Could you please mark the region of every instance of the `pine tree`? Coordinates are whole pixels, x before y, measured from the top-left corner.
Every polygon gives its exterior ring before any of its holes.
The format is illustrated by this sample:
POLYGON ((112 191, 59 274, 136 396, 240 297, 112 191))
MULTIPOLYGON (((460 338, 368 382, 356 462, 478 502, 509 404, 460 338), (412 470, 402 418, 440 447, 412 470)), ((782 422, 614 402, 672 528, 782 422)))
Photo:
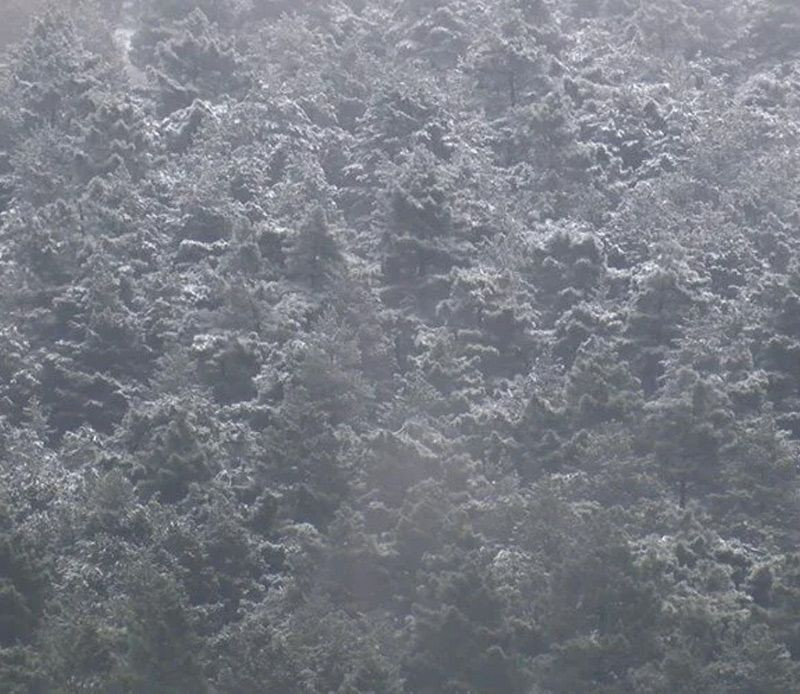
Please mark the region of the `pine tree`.
POLYGON ((722 482, 721 467, 721 454, 731 439, 732 412, 727 398, 717 382, 701 379, 695 371, 681 367, 674 373, 666 374, 664 388, 658 399, 648 404, 647 432, 650 438, 660 472, 667 481, 677 486, 680 508, 685 507, 690 493, 699 495, 710 489, 720 488, 722 482))
POLYGON ((197 100, 217 101, 227 95, 242 95, 252 83, 243 60, 236 50, 231 40, 223 36, 216 25, 210 22, 202 10, 195 7, 189 14, 172 22, 165 22, 159 16, 149 16, 132 39, 132 58, 138 66, 146 71, 157 101, 159 116, 167 116, 178 110, 189 108, 197 100))
POLYGON ((310 287, 312 291, 318 291, 328 284, 341 270, 343 259, 339 245, 329 227, 326 213, 323 207, 317 206, 309 215, 291 241, 286 251, 286 265, 288 276, 310 287))
POLYGON ((636 374, 641 381, 643 390, 646 396, 653 394, 664 369, 664 360, 668 349, 675 346, 692 308, 699 305, 700 298, 697 292, 692 290, 675 271, 659 269, 645 276, 633 299, 627 322, 623 354, 630 360, 636 374))
POLYGON ((155 565, 144 561, 132 568, 125 626, 127 638, 127 650, 117 675, 121 689, 132 694, 148 694, 154 692, 169 694, 182 694, 188 691, 202 693, 209 690, 198 661, 197 654, 198 640, 191 623, 180 588, 172 577, 159 570, 155 565))
POLYGON ((568 374, 565 389, 565 398, 569 413, 574 419, 574 425, 581 427, 591 427, 609 421, 625 421, 639 413, 643 404, 638 383, 626 363, 620 361, 616 347, 613 342, 591 337, 578 351, 576 358, 568 374))
POLYGON ((388 184, 386 226, 382 240, 382 270, 386 287, 382 296, 389 305, 431 313, 438 302, 448 295, 448 274, 452 268, 468 264, 469 241, 465 236, 465 229, 453 210, 452 173, 426 148, 416 147, 398 168, 395 178, 388 184))

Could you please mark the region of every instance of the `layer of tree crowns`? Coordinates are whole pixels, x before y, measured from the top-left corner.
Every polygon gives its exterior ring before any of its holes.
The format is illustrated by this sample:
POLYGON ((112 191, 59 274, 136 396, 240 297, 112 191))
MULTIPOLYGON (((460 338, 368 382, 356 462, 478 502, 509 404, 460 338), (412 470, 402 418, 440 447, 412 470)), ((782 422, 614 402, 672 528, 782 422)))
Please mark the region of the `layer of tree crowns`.
POLYGON ((800 5, 794 0, 287 0, 4 0, 0 13, 0 692, 11 694, 780 694, 800 691, 800 484, 800 5))

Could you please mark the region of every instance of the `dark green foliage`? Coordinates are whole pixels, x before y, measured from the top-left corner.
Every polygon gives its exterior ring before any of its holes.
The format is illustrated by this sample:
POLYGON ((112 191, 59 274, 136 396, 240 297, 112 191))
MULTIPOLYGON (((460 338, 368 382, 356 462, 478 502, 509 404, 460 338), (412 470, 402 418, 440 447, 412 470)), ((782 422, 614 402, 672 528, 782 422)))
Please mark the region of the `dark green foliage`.
POLYGON ((141 178, 147 170, 152 154, 152 144, 145 130, 144 117, 132 101, 105 101, 100 103, 85 125, 83 135, 76 144, 78 150, 75 154, 74 164, 79 176, 86 181, 90 180, 94 177, 110 173, 124 166, 126 171, 135 179, 141 178))
MULTIPOLYGON (((440 465, 436 455, 437 451, 430 448, 425 440, 418 440, 420 433, 409 427, 397 432, 378 431, 371 435, 365 442, 367 446, 364 468, 362 472, 376 502, 373 510, 377 513, 380 508, 399 506, 410 488, 418 483, 435 476, 440 473, 440 465)), ((368 520, 373 514, 368 514, 368 520)))
POLYGON ((418 306, 423 310, 446 295, 447 283, 445 276, 453 267, 464 264, 466 260, 466 244, 458 237, 463 233, 454 214, 448 188, 448 173, 428 150, 417 148, 390 184, 388 191, 387 228, 382 239, 383 253, 382 269, 386 284, 385 301, 396 306, 418 306))
POLYGON ((642 405, 639 386, 627 365, 619 360, 618 354, 610 342, 592 338, 582 345, 568 374, 565 395, 566 402, 578 426, 589 427, 610 421, 627 421, 640 414, 642 405))
POLYGON ((447 325, 455 330, 459 340, 465 343, 465 352, 472 352, 480 358, 482 371, 489 377, 500 376, 510 377, 528 369, 533 345, 529 330, 533 322, 530 309, 525 304, 526 297, 515 289, 508 273, 500 271, 490 273, 482 269, 458 268, 451 272, 451 295, 438 305, 437 313, 447 325))
POLYGON ((317 207, 309 216, 291 241, 286 251, 285 259, 287 272, 290 277, 306 284, 313 290, 321 289, 336 273, 342 259, 341 252, 335 238, 330 231, 324 209, 317 207))
POLYGON ((733 519, 742 522, 749 517, 759 518, 767 527, 781 528, 788 519, 796 517, 800 511, 797 494, 795 490, 798 471, 795 462, 795 445, 777 425, 773 415, 767 410, 737 429, 733 447, 726 456, 725 483, 726 487, 724 504, 731 509, 733 519))
POLYGON ((87 50, 73 23, 65 14, 51 11, 36 19, 28 37, 17 50, 12 67, 13 80, 11 97, 18 101, 23 128, 29 130, 50 127, 68 133, 86 116, 94 110, 94 101, 101 87, 101 79, 118 77, 104 63, 101 57, 87 50))
POLYGON ((494 144, 498 164, 509 171, 515 186, 521 190, 529 203, 538 206, 534 214, 539 220, 558 219, 571 215, 577 200, 585 196, 593 163, 590 149, 580 142, 578 128, 569 111, 571 105, 557 91, 550 91, 544 98, 531 105, 518 107, 497 123, 499 132, 494 144))
POLYGON ((504 622, 502 602, 486 584, 486 579, 479 567, 474 565, 474 559, 466 558, 464 562, 430 577, 430 585, 426 586, 414 611, 413 649, 405 668, 407 675, 407 687, 419 692, 520 692, 525 691, 524 678, 517 665, 506 653, 511 636, 504 622))
POLYGON ((0 648, 0 686, 2 690, 11 694, 44 694, 47 690, 44 676, 41 670, 37 667, 36 656, 33 651, 22 647, 0 648))
POLYGON ((138 460, 135 470, 135 477, 139 483, 139 488, 146 497, 156 494, 163 503, 172 503, 180 500, 187 494, 191 483, 208 479, 212 473, 213 463, 203 442, 194 416, 183 404, 167 403, 152 413, 133 412, 126 424, 126 435, 131 450, 136 452, 138 460))
POLYGON ((371 103, 367 105, 362 117, 364 134, 366 140, 365 155, 371 162, 378 152, 393 160, 406 150, 410 150, 421 144, 439 159, 448 160, 452 154, 453 146, 448 137, 449 124, 446 112, 437 101, 437 95, 429 93, 422 85, 401 84, 383 86, 377 91, 371 103))
POLYGON ((763 331, 754 351, 755 365, 764 370, 766 378, 766 395, 773 404, 782 427, 790 430, 795 438, 800 430, 797 379, 797 361, 800 356, 799 346, 800 330, 798 319, 798 299, 795 289, 794 268, 790 267, 788 276, 777 275, 770 278, 770 282, 762 288, 758 300, 769 306, 768 329, 763 331))
POLYGON ((481 10, 472 3, 460 1, 456 2, 419 2, 415 0, 405 0, 398 5, 398 15, 404 19, 398 26, 400 37, 398 44, 405 57, 411 60, 425 59, 434 69, 453 69, 464 56, 469 46, 470 37, 473 32, 476 10, 481 10))
POLYGON ((10 143, 2 149, 8 154, 2 183, 15 193, 16 199, 34 201, 39 204, 56 202, 59 197, 69 200, 79 186, 96 176, 104 176, 125 166, 133 175, 141 175, 151 154, 141 111, 124 92, 125 86, 122 71, 106 56, 93 51, 85 37, 79 33, 74 23, 62 13, 51 11, 36 20, 31 33, 18 49, 9 66, 11 79, 3 87, 3 109, 13 110, 8 120, 10 143))
POLYGON ((11 424, 18 424, 21 420, 35 395, 39 381, 38 369, 26 363, 24 356, 31 348, 17 330, 11 328, 0 334, 0 378, 3 384, 0 394, 0 409, 11 424))
MULTIPOLYGON (((16 694, 466 693, 660 694, 800 691, 800 506, 796 440, 800 434, 800 288, 797 9, 780 0, 335 0, 327 2, 276 0, 70 0, 37 16, 0 59, 0 691, 16 694)), ((19 2, 0 9, 0 43, 19 25, 19 2)))
POLYGON ((668 373, 665 377, 666 382, 661 396, 648 406, 648 432, 660 470, 666 479, 677 486, 680 506, 685 507, 688 494, 699 494, 720 484, 720 467, 722 454, 731 434, 732 414, 726 397, 717 384, 699 378, 697 374, 685 368, 675 373, 668 373))
POLYGON ((539 395, 534 395, 527 404, 521 417, 516 425, 514 437, 518 444, 516 454, 518 468, 521 476, 527 480, 535 479, 543 472, 553 472, 560 471, 573 462, 582 445, 584 434, 573 434, 565 415, 564 409, 556 406, 539 395))
POLYGON ((550 322, 580 302, 591 300, 598 293, 605 271, 602 247, 594 237, 560 230, 549 237, 541 248, 536 249, 535 263, 532 270, 535 274, 531 279, 537 287, 537 298, 541 305, 549 308, 548 315, 550 322))
POLYGON ((272 616, 260 610, 251 614, 224 634, 218 646, 219 670, 217 685, 221 691, 255 694, 265 691, 288 691, 297 686, 302 677, 301 666, 296 655, 286 642, 277 626, 272 624, 272 616))
MULTIPOLYGON (((39 566, 21 542, 9 529, 3 528, 0 539, 0 602, 2 618, 0 618, 0 646, 5 648, 29 642, 43 610, 47 580, 43 568, 39 566)), ((3 526, 8 521, 3 518, 3 526)))
POLYGON ((552 644, 547 655, 540 657, 537 664, 538 677, 549 691, 560 692, 595 691, 633 691, 629 678, 632 671, 659 655, 659 646, 655 631, 658 622, 661 605, 654 587, 646 582, 635 564, 630 550, 621 538, 594 536, 592 546, 585 548, 582 556, 567 560, 554 573, 546 604, 543 628, 545 636, 552 644))
POLYGON ((216 99, 223 95, 238 95, 249 86, 250 80, 243 62, 231 42, 220 36, 216 26, 210 22, 201 9, 196 9, 172 22, 165 23, 162 17, 151 17, 132 40, 132 57, 139 65, 148 69, 148 75, 154 87, 159 112, 163 117, 179 109, 189 107, 197 99, 216 99))
POLYGON ((558 51, 559 39, 552 21, 552 15, 544 2, 529 3, 510 0, 489 6, 480 32, 470 54, 467 64, 468 72, 475 81, 478 93, 483 97, 481 104, 489 114, 494 115, 523 104, 529 104, 544 93, 549 85, 547 77, 551 51, 558 51))
POLYGON ((125 655, 120 667, 116 688, 134 694, 157 691, 173 694, 189 691, 202 693, 209 690, 201 672, 197 657, 197 641, 179 588, 169 576, 162 574, 154 565, 143 563, 133 567, 130 578, 131 586, 124 622, 127 644, 125 655))
POLYGON ((120 384, 99 373, 89 374, 78 371, 65 359, 51 358, 44 362, 41 378, 41 387, 45 397, 43 404, 49 411, 51 424, 57 435, 76 428, 85 422, 103 433, 110 433, 127 411, 128 401, 120 389, 120 384))
POLYGON ((221 336, 199 336, 195 338, 193 349, 203 379, 212 389, 217 400, 224 404, 252 400, 258 392, 252 379, 258 371, 259 361, 257 351, 257 346, 231 336, 221 336))
POLYGON ((759 577, 757 573, 752 577, 751 590, 760 598, 759 603, 766 603, 765 609, 759 616, 772 628, 777 640, 785 646, 794 661, 800 654, 800 629, 793 616, 796 612, 800 598, 800 558, 795 552, 784 556, 778 565, 772 568, 767 586, 763 585, 767 576, 759 577))
POLYGON ((627 321, 625 350, 646 395, 652 395, 663 372, 663 360, 667 349, 673 347, 691 308, 698 304, 698 299, 673 271, 658 270, 644 277, 640 288, 634 297, 627 321))

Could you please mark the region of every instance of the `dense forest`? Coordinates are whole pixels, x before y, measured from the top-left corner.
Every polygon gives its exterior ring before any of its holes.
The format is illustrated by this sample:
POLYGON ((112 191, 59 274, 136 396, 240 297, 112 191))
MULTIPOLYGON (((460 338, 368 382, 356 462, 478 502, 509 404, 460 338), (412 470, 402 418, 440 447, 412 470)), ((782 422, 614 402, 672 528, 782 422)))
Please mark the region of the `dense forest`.
POLYGON ((0 5, 0 691, 6 694, 789 694, 800 689, 800 5, 791 0, 69 0, 53 5, 7 0, 0 5))

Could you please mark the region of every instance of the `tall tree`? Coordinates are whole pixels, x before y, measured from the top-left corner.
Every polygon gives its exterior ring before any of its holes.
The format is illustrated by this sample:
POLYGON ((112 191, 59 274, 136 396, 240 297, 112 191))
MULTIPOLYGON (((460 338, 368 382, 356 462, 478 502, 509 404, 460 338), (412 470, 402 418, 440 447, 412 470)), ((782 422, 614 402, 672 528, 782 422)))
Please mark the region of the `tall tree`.
POLYGON ((664 387, 658 398, 648 405, 648 429, 659 470, 667 481, 676 485, 680 508, 685 507, 690 493, 697 495, 720 486, 722 481, 720 466, 725 446, 730 443, 732 432, 732 412, 727 398, 718 383, 700 378, 697 373, 682 367, 674 373, 666 373, 664 387))

